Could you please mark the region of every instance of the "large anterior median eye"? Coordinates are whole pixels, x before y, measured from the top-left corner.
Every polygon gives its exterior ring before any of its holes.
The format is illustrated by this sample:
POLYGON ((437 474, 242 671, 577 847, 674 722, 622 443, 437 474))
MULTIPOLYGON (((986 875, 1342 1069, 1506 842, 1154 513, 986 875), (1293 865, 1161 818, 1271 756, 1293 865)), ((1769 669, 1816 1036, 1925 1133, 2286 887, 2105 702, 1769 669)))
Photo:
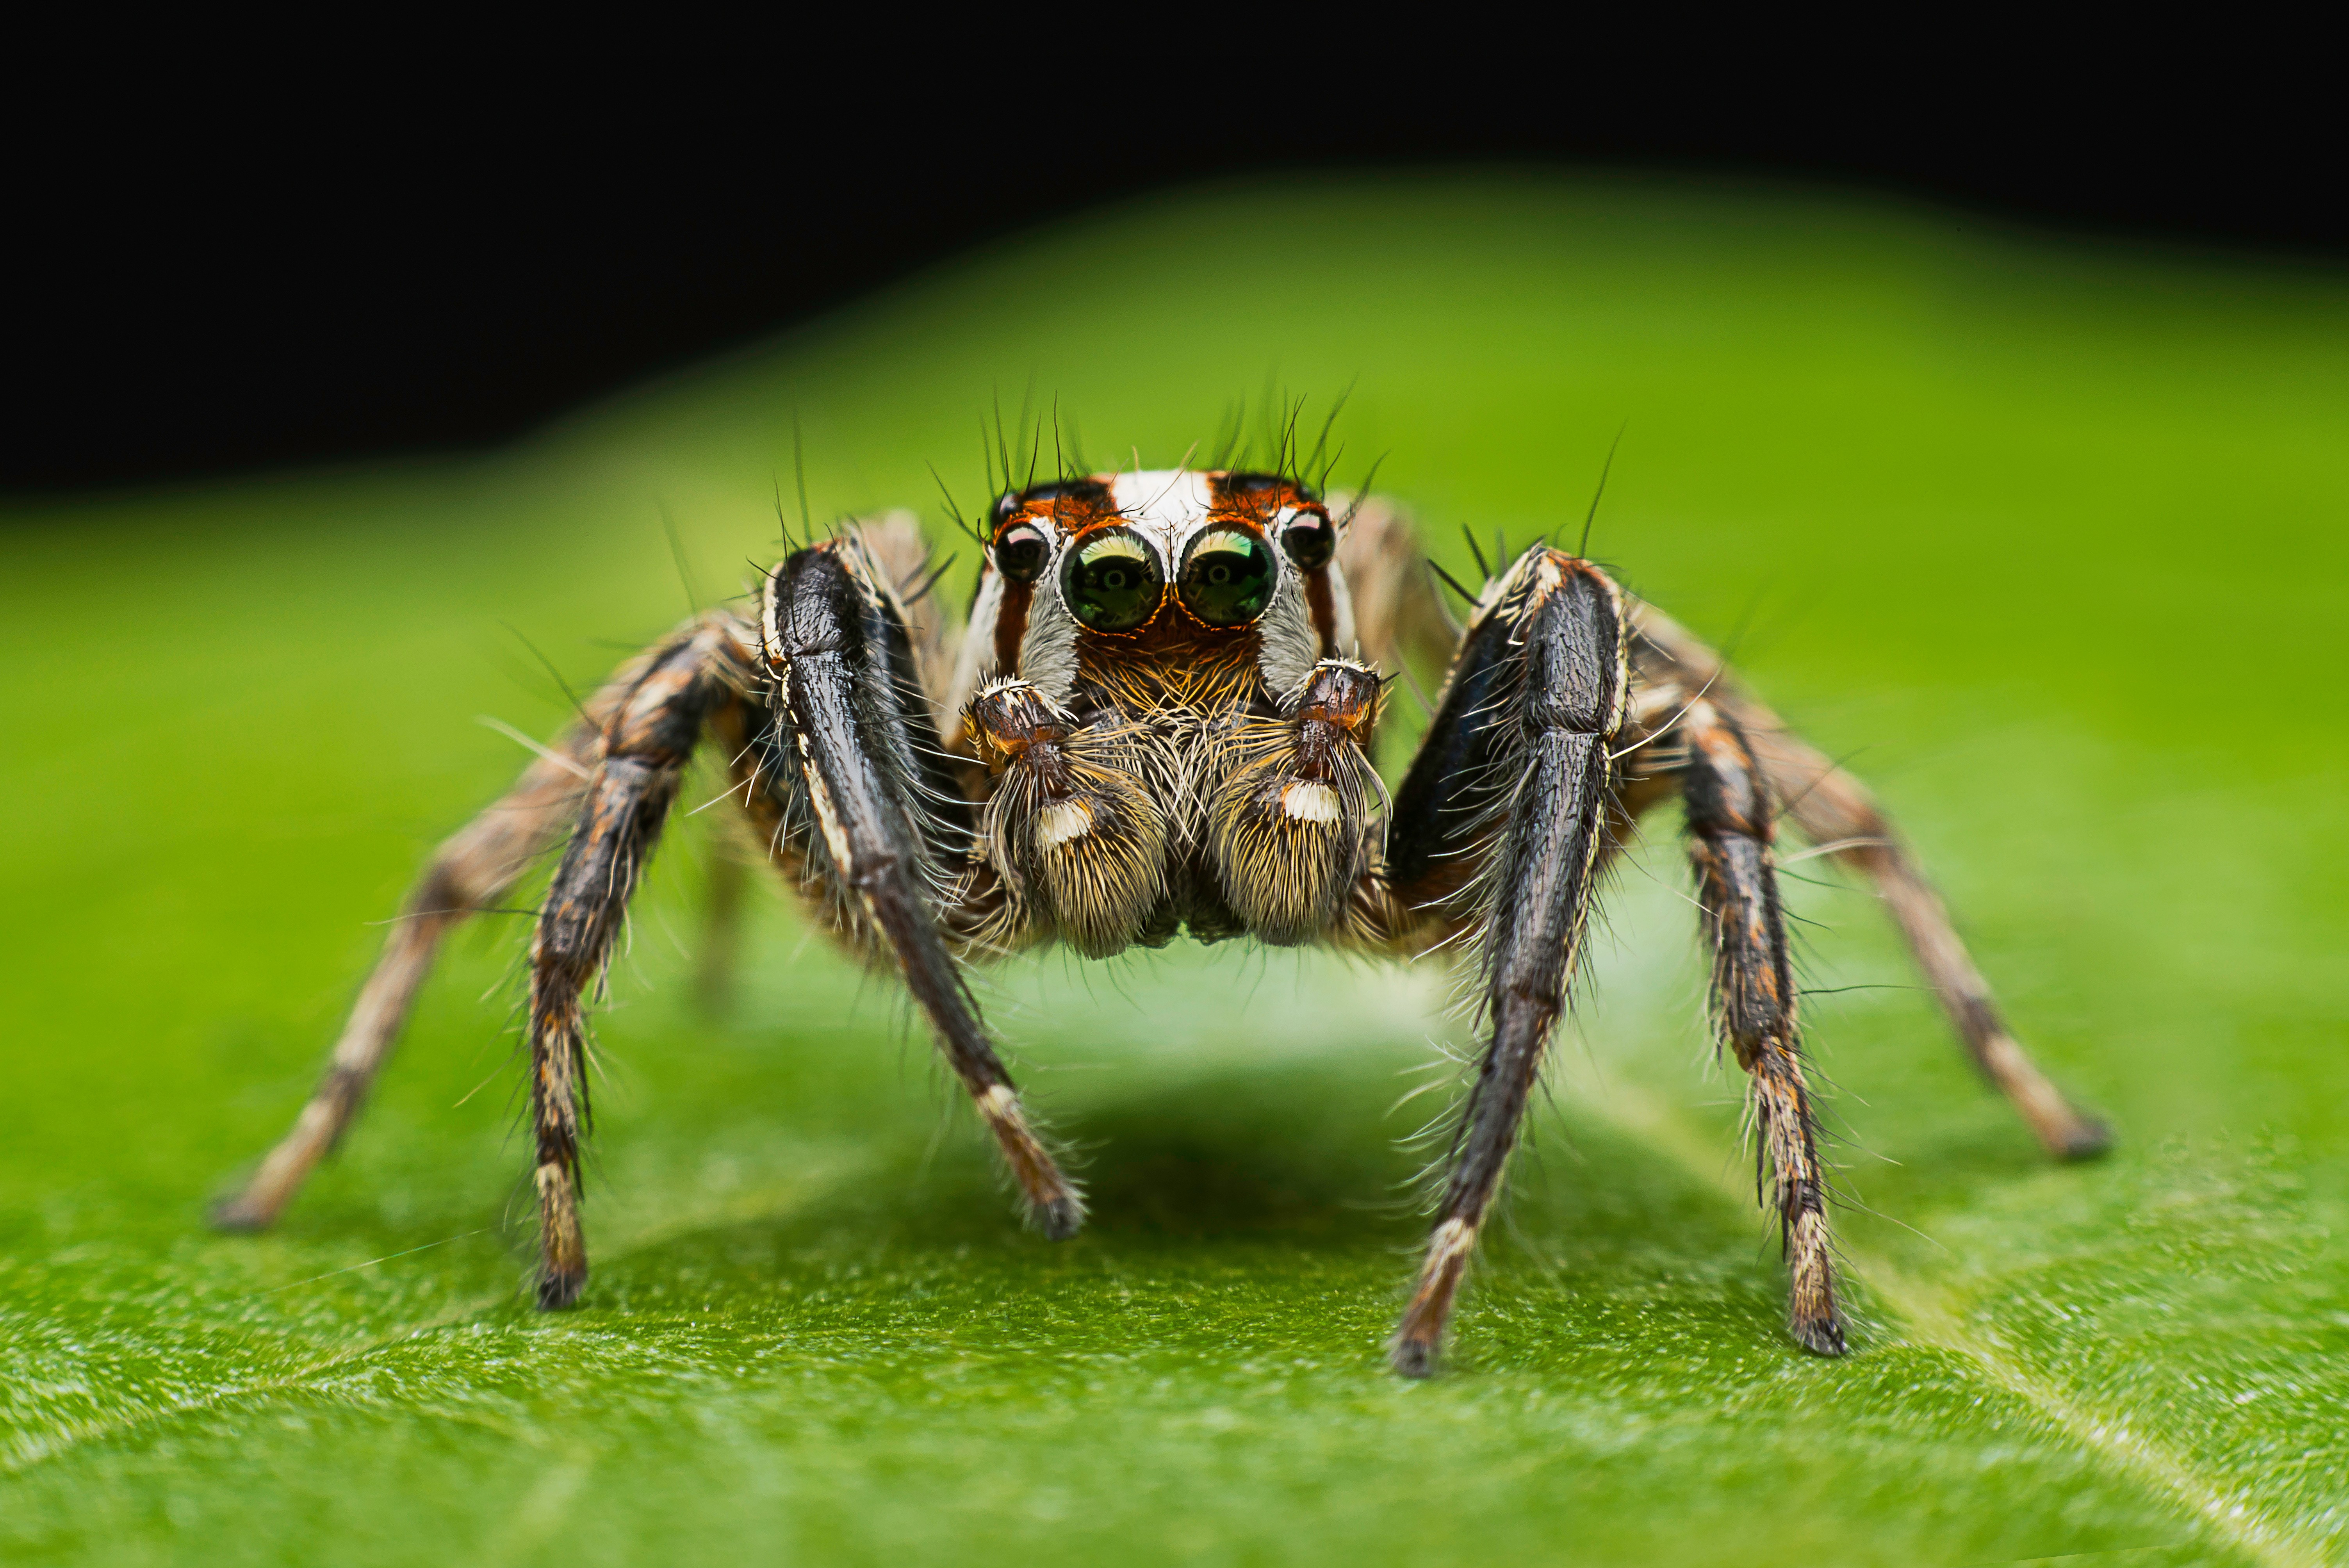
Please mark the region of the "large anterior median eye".
POLYGON ((1214 626, 1234 626, 1257 619, 1268 604, 1275 581, 1276 565, 1269 549, 1251 530, 1219 526, 1198 534, 1185 552, 1177 586, 1184 606, 1201 621, 1214 626))
POLYGON ((1163 594, 1164 574, 1156 552, 1135 533, 1122 528, 1097 533, 1066 555, 1061 577, 1062 597, 1071 614, 1082 624, 1096 631, 1128 632, 1148 622, 1155 613, 1163 594))

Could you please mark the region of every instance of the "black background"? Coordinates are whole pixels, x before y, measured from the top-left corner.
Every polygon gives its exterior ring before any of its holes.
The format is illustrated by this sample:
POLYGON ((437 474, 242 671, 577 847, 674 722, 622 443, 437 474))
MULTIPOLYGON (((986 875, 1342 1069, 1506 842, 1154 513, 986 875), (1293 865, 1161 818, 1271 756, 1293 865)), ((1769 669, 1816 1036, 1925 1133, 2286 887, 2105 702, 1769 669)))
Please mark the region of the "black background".
POLYGON ((2331 92, 2311 97, 2240 59, 2224 70, 2106 69, 2093 91, 2077 79, 2000 77, 1961 92, 1671 94, 1529 91, 1323 94, 1268 115, 1257 88, 1166 114, 1039 119, 1014 92, 897 96, 885 110, 846 88, 781 115, 640 121, 625 132, 551 122, 533 131, 424 129, 396 112, 215 127, 202 111, 150 120, 114 137, 48 125, 16 139, 15 259, 0 435, 0 487, 26 493, 171 481, 257 468, 329 464, 492 445, 628 382, 781 328, 968 246, 1051 217, 1172 184, 1259 172, 1492 161, 1807 181, 1942 201, 1996 220, 2156 244, 2247 253, 2256 263, 2349 273, 2349 222, 2331 92))

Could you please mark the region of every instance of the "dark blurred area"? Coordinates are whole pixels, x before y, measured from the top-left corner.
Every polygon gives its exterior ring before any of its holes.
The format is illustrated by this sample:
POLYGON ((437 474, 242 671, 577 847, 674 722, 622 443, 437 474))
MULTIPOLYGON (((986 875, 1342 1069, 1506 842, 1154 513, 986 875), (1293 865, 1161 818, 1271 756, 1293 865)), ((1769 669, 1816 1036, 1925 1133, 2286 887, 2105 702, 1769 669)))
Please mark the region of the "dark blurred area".
POLYGON ((1122 117, 1105 130, 1070 121, 979 126, 980 101, 885 112, 844 92, 769 119, 666 121, 626 134, 461 135, 310 119, 214 133, 198 117, 106 142, 82 130, 18 137, 13 155, 16 281, 8 311, 0 489, 49 492, 179 480, 255 468, 326 465, 491 446, 629 383, 780 330, 986 240, 1157 187, 1256 174, 1505 163, 1696 178, 1778 180, 1931 201, 1999 222, 2261 255, 2323 269, 2349 263, 2349 203, 2339 199, 2341 133, 2285 94, 2219 93, 2206 81, 2193 94, 2083 97, 2076 87, 1904 104, 1897 90, 1858 104, 1791 95, 1782 103, 1618 98, 1569 110, 1495 91, 1470 108, 1368 94, 1346 112, 1225 113, 1210 96, 1177 114, 1122 117))

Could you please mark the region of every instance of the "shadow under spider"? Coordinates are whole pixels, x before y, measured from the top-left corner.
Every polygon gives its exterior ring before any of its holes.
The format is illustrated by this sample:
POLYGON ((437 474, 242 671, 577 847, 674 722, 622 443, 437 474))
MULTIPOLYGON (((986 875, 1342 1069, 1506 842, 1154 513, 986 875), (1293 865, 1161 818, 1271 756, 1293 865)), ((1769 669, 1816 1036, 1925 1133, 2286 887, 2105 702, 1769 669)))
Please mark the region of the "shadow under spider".
MULTIPOLYGON (((1011 1274, 1092 1251, 1206 1254, 1218 1243, 1392 1259, 1398 1279, 1424 1225, 1416 1175, 1427 1156, 1397 1141, 1429 1117, 1425 1098, 1390 1114, 1400 1089, 1390 1074, 1350 1072, 1319 1062, 1240 1067, 1182 1078, 1137 1068, 1129 1085, 1092 1081, 1060 1094, 1053 1124, 1078 1153, 1092 1213, 1086 1231, 1068 1250, 1046 1243, 1012 1222, 990 1154, 978 1137, 951 1137, 927 1159, 910 1140, 802 1208, 668 1239, 624 1267, 639 1281, 664 1266, 786 1275, 858 1259, 885 1270, 954 1256, 1011 1274)), ((1518 1161, 1495 1242, 1498 1266, 1514 1269, 1529 1251, 1536 1265, 1670 1273, 1767 1270, 1775 1254, 1763 1218, 1607 1125, 1578 1117, 1570 1131, 1547 1113, 1538 1119, 1535 1148, 1518 1161)))

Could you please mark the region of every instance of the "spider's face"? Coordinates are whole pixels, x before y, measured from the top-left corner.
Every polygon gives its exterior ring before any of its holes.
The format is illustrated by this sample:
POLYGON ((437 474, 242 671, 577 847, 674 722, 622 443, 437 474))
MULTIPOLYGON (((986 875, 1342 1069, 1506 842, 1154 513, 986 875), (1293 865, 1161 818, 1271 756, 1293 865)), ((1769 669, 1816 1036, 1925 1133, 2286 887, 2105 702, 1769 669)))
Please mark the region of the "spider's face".
POLYGON ((1335 529, 1325 505, 1300 484, 1265 474, 1153 470, 1045 484, 1002 497, 994 507, 989 563, 1007 583, 1053 595, 1081 631, 1106 636, 1134 635, 1166 616, 1202 630, 1235 630, 1253 625, 1272 606, 1285 581, 1321 570, 1334 554, 1335 529))
POLYGON ((972 614, 967 690, 988 675, 1030 679, 1058 698, 1068 691, 1080 667, 1178 665, 1196 658, 1254 660, 1277 689, 1285 690, 1318 658, 1351 644, 1350 616, 1334 562, 1338 531, 1326 504, 1305 486, 1285 478, 1247 472, 1159 470, 1059 480, 1005 495, 992 508, 987 564, 972 614))

